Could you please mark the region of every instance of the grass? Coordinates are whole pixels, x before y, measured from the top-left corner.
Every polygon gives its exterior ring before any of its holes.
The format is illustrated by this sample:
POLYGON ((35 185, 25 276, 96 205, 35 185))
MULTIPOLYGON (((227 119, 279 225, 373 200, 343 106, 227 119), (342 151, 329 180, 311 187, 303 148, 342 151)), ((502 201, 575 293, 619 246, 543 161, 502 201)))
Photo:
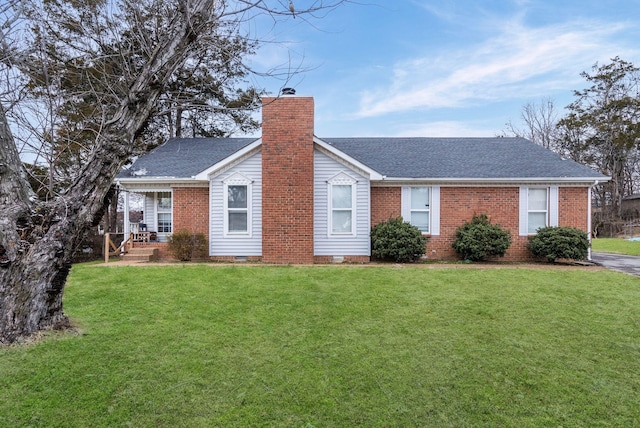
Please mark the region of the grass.
POLYGON ((640 279, 598 269, 453 268, 205 266, 149 267, 104 267, 80 265, 73 268, 65 299, 65 309, 79 327, 79 335, 61 334, 32 345, 0 348, 0 426, 82 427, 86 426, 185 427, 273 427, 542 426, 640 426, 640 279))
POLYGON ((592 250, 598 252, 604 252, 637 256, 640 256, 640 241, 629 241, 628 239, 616 238, 598 238, 592 240, 592 250))

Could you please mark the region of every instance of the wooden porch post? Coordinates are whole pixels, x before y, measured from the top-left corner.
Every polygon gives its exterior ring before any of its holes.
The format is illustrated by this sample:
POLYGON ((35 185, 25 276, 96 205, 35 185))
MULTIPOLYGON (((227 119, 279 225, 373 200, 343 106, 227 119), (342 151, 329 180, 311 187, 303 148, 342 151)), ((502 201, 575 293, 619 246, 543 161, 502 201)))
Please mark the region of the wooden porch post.
POLYGON ((109 262, 110 244, 110 234, 109 232, 105 232, 104 237, 104 258, 105 264, 109 262))
POLYGON ((124 232, 123 236, 126 238, 130 233, 130 206, 129 191, 125 190, 124 195, 124 199, 123 228, 123 232, 124 232))

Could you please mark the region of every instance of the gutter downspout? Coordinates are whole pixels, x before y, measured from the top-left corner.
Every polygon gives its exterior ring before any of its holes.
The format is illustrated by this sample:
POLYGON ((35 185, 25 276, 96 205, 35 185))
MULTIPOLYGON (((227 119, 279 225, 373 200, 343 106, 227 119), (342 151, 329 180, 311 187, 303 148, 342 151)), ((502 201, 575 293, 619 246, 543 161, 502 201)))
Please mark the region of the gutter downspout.
POLYGON ((595 180, 594 184, 589 187, 588 198, 588 215, 587 219, 588 231, 588 238, 589 242, 588 253, 588 260, 592 262, 592 250, 591 246, 592 240, 592 189, 599 184, 599 180, 595 180))

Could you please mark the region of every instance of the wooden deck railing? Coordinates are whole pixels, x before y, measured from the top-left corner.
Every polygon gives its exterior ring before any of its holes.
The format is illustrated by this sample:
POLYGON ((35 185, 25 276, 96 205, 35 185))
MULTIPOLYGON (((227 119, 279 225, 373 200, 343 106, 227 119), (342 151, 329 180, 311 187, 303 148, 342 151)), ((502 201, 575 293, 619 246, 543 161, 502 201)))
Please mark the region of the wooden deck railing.
POLYGON ((132 246, 133 240, 133 233, 130 233, 129 237, 121 243, 119 247, 114 244, 110 237, 110 233, 104 233, 105 239, 105 244, 104 251, 105 263, 108 263, 109 257, 126 253, 128 249, 128 245, 132 246))

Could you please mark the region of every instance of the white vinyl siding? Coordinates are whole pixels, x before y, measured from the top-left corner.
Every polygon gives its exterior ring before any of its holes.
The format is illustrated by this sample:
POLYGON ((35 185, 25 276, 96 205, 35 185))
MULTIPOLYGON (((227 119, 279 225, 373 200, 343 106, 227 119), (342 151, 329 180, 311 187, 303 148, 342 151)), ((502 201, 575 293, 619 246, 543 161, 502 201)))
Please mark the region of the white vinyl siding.
POLYGON ((210 256, 260 256, 262 252, 262 171, 261 152, 258 152, 229 169, 210 177, 210 256), (246 186, 246 208, 242 208, 244 204, 237 201, 229 206, 229 188, 234 186, 246 186), (243 223, 242 219, 246 214, 246 230, 241 230, 243 223), (231 228, 229 223, 231 217, 231 228))
POLYGON ((329 256, 370 255, 370 183, 366 177, 342 164, 319 150, 315 150, 314 155, 314 256, 329 256), (332 186, 351 186, 352 193, 351 208, 348 207, 347 188, 338 187, 341 198, 333 199, 332 186), (352 229, 348 232, 347 222, 352 229))
POLYGON ((520 186, 519 209, 519 234, 523 236, 535 234, 539 228, 550 226, 558 226, 558 221, 559 215, 558 208, 559 204, 558 195, 559 191, 557 186, 544 187, 534 186, 530 187, 520 186))
POLYGON ((141 223, 145 224, 147 231, 157 232, 157 239, 161 242, 166 242, 167 238, 173 231, 173 196, 171 190, 167 189, 156 192, 144 192, 143 209, 143 220, 141 223))
POLYGON ((424 234, 428 234, 436 236, 440 234, 440 186, 406 186, 402 188, 402 201, 401 214, 404 220, 419 228, 424 234))
POLYGON ((157 216, 155 202, 155 193, 144 193, 144 202, 143 215, 144 219, 143 223, 147 224, 147 230, 152 231, 157 231, 157 225, 156 220, 157 216))

